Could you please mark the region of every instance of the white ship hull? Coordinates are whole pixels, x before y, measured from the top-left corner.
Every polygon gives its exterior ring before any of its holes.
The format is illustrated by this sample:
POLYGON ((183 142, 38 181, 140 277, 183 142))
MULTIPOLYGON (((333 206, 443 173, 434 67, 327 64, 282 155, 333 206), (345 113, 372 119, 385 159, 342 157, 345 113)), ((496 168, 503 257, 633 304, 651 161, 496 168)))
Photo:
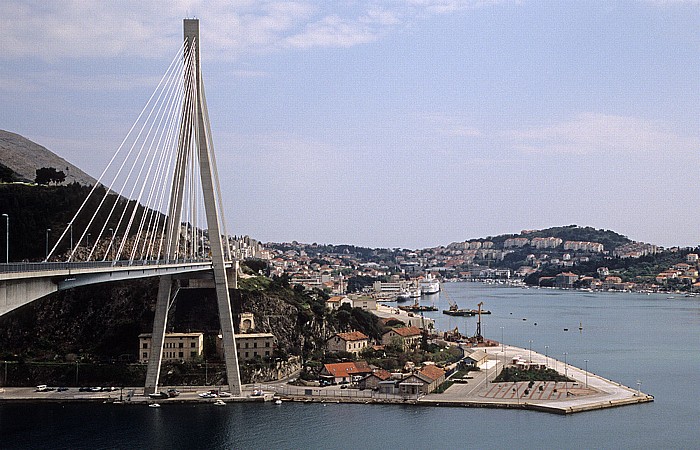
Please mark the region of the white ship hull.
POLYGON ((421 282, 421 291, 423 295, 426 295, 438 293, 440 290, 440 285, 439 281, 435 280, 428 280, 430 281, 425 281, 421 282))

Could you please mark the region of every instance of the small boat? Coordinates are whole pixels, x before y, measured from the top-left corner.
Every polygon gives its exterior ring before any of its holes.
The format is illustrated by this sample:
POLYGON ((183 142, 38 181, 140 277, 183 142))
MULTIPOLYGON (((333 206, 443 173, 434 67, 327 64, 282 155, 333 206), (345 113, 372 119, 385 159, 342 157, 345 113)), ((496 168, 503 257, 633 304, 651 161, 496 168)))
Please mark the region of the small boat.
POLYGON ((409 297, 412 298, 420 298, 421 296, 421 290, 417 288, 416 289, 412 289, 408 291, 409 297))
POLYGON ((282 404, 282 400, 281 399, 277 399, 276 401, 275 399, 275 403, 276 405, 280 405, 282 404))
POLYGON ((225 406, 226 404, 223 400, 219 399, 217 399, 213 404, 217 406, 225 406))
POLYGON ((578 329, 581 331, 583 329, 582 325, 582 321, 581 323, 580 321, 578 329))
POLYGON ((153 408, 160 408, 161 406, 160 404, 156 403, 150 403, 148 406, 148 407, 153 408))

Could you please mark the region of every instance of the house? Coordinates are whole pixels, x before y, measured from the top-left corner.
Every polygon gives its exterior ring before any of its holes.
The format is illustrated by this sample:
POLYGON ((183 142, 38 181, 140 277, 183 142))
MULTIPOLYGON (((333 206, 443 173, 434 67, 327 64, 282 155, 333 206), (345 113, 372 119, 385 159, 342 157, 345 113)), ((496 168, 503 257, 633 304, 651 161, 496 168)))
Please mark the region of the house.
POLYGON ((380 382, 386 381, 391 379, 391 373, 386 370, 380 369, 375 371, 361 379, 358 383, 358 387, 361 389, 367 389, 378 390, 380 382))
POLYGON ((369 343, 368 336, 361 332, 357 331, 351 331, 353 332, 337 333, 326 342, 328 351, 331 352, 339 352, 341 351, 350 353, 357 355, 363 350, 368 347, 369 343))
MULTIPOLYGON (((245 333, 241 334, 235 334, 237 353, 239 361, 247 361, 259 357, 271 357, 275 347, 275 336, 271 333, 245 333)), ((219 349, 217 344, 217 349, 220 351, 220 355, 223 356, 223 348, 219 349)))
POLYGON ((410 326, 408 327, 394 328, 386 332, 382 336, 382 344, 387 345, 395 343, 401 346, 404 350, 413 349, 420 343, 421 337, 421 330, 414 326, 410 326))
POLYGON ((368 296, 359 296, 351 299, 353 308, 354 307, 360 308, 364 310, 377 310, 377 303, 376 299, 368 296))
POLYGON ((320 374, 321 379, 333 383, 331 384, 347 383, 359 380, 373 372, 365 361, 357 361, 355 362, 347 362, 341 363, 325 364, 320 374))
POLYGON ((337 310, 341 305, 346 303, 352 305, 352 301, 346 296, 334 296, 326 300, 325 304, 327 309, 333 310, 337 310))
POLYGON ((463 360, 465 365, 475 368, 481 367, 487 360, 488 356, 487 353, 481 350, 473 350, 468 348, 464 351, 468 352, 465 356, 463 360))
POLYGON ((436 389, 445 379, 445 371, 442 369, 434 365, 429 365, 401 380, 398 384, 400 394, 407 396, 428 394, 436 389))
MULTIPOLYGON (((196 333, 166 333, 163 343, 162 361, 189 361, 202 355, 203 349, 203 333, 198 332, 196 333)), ((144 333, 139 335, 139 359, 141 363, 148 363, 152 346, 152 333, 144 333)))
POLYGON ((578 279, 578 275, 570 272, 563 272, 559 274, 554 278, 554 286, 560 288, 571 288, 578 279))
POLYGON ((601 287, 602 289, 607 290, 615 289, 615 285, 618 284, 622 283, 622 279, 620 277, 614 276, 607 276, 603 282, 602 281, 601 287))

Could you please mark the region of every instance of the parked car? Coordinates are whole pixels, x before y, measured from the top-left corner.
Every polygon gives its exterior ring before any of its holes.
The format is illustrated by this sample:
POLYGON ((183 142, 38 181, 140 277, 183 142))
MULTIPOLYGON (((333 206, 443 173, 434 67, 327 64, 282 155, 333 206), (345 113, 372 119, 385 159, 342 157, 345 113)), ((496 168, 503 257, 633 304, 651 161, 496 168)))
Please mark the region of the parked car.
POLYGON ((149 394, 149 398, 154 399, 165 399, 169 398, 169 397, 168 393, 161 391, 160 392, 154 393, 149 394))

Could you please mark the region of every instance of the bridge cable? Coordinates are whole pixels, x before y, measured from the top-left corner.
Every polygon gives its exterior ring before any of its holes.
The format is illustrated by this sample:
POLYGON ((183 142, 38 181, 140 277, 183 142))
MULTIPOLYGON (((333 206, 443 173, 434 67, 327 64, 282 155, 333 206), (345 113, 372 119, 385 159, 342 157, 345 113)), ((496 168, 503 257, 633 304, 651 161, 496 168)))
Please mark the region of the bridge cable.
MULTIPOLYGON (((64 238, 87 203, 103 179, 109 168, 120 152, 128 138, 155 95, 155 90, 144 107, 128 132, 100 176, 92 187, 86 198, 78 209, 66 228, 59 237, 56 243, 46 257, 44 261, 48 261, 53 255, 59 244, 64 238)), ((72 260, 78 247, 87 234, 88 227, 86 227, 77 242, 76 247, 71 250, 68 261, 72 260)), ((171 67, 177 63, 179 58, 176 56, 181 54, 185 43, 182 44, 176 55, 171 61, 168 71, 163 76, 159 84, 166 78, 167 73, 171 67)))

